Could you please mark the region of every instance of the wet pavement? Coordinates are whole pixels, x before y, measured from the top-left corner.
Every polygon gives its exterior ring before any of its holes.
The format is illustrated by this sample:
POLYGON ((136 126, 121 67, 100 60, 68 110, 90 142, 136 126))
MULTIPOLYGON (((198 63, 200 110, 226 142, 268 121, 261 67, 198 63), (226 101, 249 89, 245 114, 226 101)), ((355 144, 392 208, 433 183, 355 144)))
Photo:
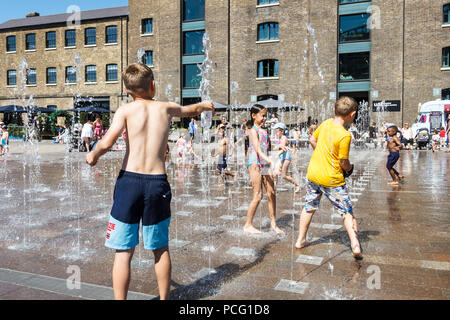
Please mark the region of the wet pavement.
MULTIPOLYGON (((387 154, 381 151, 352 149, 350 160, 356 164, 354 174, 348 179, 364 257, 362 261, 352 259, 348 238, 340 217, 325 198, 314 217, 308 234, 309 246, 298 251, 293 245, 298 235, 298 224, 304 198, 304 187, 295 195, 292 186, 280 180, 277 186, 277 223, 286 233, 281 237, 270 231, 266 196, 257 211, 253 224, 264 233, 250 236, 241 232, 252 193, 241 152, 238 160, 230 159, 230 169, 238 173, 238 182, 220 185, 213 162, 206 167, 184 168, 169 164, 168 173, 173 195, 170 246, 173 267, 171 295, 173 299, 270 299, 281 300, 312 299, 450 299, 450 253, 449 234, 450 212, 450 153, 423 151, 402 151, 397 168, 406 178, 399 187, 388 186, 389 177, 385 164, 387 154)), ((0 160, 0 299, 112 299, 111 273, 114 251, 105 247, 104 243, 115 180, 121 164, 122 152, 109 152, 94 169, 84 163, 84 153, 66 153, 63 147, 44 143, 39 146, 39 153, 21 152, 22 144, 18 143, 9 157, 0 160), (81 277, 81 288, 73 287, 70 282, 78 269, 81 277)), ((158 293, 151 252, 144 250, 141 241, 134 254, 130 290, 132 299, 156 299, 158 293)), ((290 171, 303 185, 311 151, 303 148, 295 157, 290 171)))

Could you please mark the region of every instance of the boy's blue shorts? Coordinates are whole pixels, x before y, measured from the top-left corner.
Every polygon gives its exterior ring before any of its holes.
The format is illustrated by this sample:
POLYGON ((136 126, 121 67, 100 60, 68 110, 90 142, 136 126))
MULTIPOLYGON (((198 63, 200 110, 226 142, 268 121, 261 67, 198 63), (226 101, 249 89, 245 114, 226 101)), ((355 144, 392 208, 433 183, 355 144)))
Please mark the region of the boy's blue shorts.
POLYGON ((121 170, 115 186, 114 195, 114 200, 107 232, 105 246, 118 250, 127 250, 136 247, 139 243, 139 226, 142 219, 144 249, 153 250, 168 246, 169 238, 169 228, 171 216, 170 204, 172 198, 170 185, 167 180, 167 175, 149 175, 134 173, 121 170))
POLYGON ((387 158, 387 162, 386 167, 388 170, 391 170, 397 162, 399 159, 399 157, 400 155, 398 151, 396 152, 390 152, 387 158))

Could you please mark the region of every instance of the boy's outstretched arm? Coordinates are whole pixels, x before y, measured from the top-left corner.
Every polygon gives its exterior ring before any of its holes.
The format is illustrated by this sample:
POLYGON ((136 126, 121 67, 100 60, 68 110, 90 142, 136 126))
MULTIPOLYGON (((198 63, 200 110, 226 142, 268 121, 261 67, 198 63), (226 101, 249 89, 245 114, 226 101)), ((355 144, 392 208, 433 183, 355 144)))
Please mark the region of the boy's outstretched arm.
POLYGON ((123 108, 119 108, 116 113, 113 119, 111 126, 104 137, 98 142, 93 152, 88 153, 86 157, 86 161, 89 165, 94 166, 97 162, 100 157, 109 151, 116 141, 126 128, 125 123, 126 125, 125 119, 124 112, 123 108))
POLYGON ((206 101, 199 103, 184 107, 180 105, 175 103, 169 102, 168 111, 169 115, 173 117, 181 117, 179 118, 193 117, 199 115, 203 112, 206 111, 210 111, 214 114, 214 104, 210 101, 206 101))

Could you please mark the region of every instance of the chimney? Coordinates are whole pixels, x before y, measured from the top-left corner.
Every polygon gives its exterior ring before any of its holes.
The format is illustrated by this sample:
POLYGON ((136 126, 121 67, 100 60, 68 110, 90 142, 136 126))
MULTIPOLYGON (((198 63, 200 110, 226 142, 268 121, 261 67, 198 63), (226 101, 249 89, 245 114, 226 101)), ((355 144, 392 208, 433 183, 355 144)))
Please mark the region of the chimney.
POLYGON ((37 17, 41 15, 37 12, 30 12, 32 13, 28 13, 26 16, 26 18, 35 17, 37 17))

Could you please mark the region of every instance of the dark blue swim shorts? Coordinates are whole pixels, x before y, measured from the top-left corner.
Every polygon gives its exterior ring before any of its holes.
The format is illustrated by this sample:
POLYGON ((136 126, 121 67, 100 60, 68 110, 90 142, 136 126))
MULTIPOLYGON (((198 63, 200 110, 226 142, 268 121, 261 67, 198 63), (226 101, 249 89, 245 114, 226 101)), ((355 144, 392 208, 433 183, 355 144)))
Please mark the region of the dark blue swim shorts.
POLYGON ((114 200, 107 232, 105 246, 118 250, 126 250, 134 248, 139 242, 139 229, 140 221, 142 221, 142 234, 145 249, 153 250, 168 246, 169 236, 169 228, 171 216, 170 204, 172 198, 170 185, 167 180, 167 175, 148 175, 129 172, 121 170, 117 180, 114 192, 114 200))

